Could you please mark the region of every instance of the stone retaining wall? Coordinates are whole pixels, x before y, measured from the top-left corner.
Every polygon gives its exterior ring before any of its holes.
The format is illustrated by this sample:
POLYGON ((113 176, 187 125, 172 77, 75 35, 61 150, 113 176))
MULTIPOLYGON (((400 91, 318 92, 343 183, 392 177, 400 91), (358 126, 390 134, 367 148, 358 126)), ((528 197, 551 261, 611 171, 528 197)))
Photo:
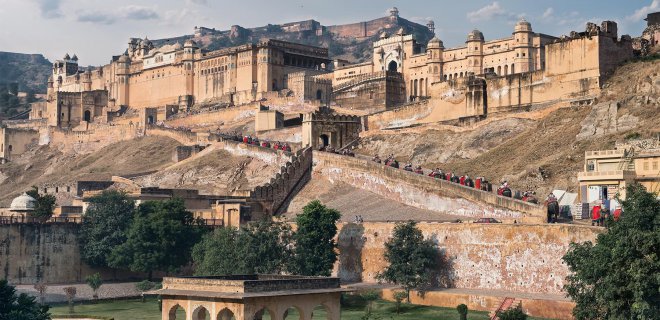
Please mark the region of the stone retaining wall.
POLYGON ((486 192, 438 179, 434 179, 427 176, 389 167, 364 159, 314 151, 314 174, 322 176, 334 181, 341 181, 356 187, 367 190, 405 204, 419 208, 455 215, 474 217, 490 217, 510 219, 517 219, 517 222, 528 222, 539 223, 544 221, 546 215, 544 207, 510 198, 502 197, 490 192, 486 192))

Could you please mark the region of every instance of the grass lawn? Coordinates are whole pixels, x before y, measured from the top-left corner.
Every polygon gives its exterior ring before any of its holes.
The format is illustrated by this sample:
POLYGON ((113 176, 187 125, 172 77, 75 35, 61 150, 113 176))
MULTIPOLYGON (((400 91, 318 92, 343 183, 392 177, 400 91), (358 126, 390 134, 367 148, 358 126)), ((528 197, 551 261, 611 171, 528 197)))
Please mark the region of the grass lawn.
MULTIPOLYGON (((128 300, 105 301, 94 304, 76 304, 75 309, 75 315, 83 315, 107 317, 112 317, 116 320, 161 320, 161 314, 156 300, 152 298, 143 303, 138 299, 128 300)), ((401 314, 396 315, 396 304, 388 301, 378 300, 373 303, 372 308, 374 317, 370 319, 393 320, 406 319, 427 320, 458 320, 459 316, 455 308, 441 308, 401 304, 401 314)), ((341 320, 360 320, 365 313, 365 303, 351 299, 342 306, 341 320)), ((50 311, 54 319, 59 315, 68 315, 68 306, 60 304, 51 307, 50 311)), ((487 312, 469 311, 468 320, 475 320, 488 319, 487 312)), ((314 312, 313 320, 325 320, 325 312, 320 309, 314 312)), ((298 319, 298 312, 291 308, 286 320, 298 319)), ((186 320, 181 309, 177 314, 177 319, 186 320)), ((266 314, 262 320, 270 320, 270 317, 266 314)))

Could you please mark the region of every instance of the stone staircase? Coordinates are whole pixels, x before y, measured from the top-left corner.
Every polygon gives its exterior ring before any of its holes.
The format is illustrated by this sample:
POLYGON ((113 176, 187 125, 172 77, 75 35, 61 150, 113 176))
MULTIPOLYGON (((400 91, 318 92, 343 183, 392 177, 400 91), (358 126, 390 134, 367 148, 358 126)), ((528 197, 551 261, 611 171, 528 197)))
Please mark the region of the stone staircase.
POLYGON ((496 313, 504 311, 514 308, 516 308, 521 305, 521 301, 511 297, 505 297, 505 298, 499 306, 494 310, 489 313, 490 320, 499 320, 499 318, 496 313))

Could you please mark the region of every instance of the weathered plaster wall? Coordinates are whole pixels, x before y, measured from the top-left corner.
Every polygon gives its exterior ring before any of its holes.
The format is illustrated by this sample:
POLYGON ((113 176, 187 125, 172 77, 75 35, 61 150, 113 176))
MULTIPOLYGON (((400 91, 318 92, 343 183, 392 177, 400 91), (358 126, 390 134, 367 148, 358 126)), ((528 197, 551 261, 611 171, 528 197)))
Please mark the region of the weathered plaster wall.
POLYGON ((313 174, 323 176, 333 181, 341 181, 408 205, 424 209, 455 215, 474 217, 491 217, 511 219, 517 219, 517 222, 528 222, 541 223, 545 218, 545 211, 543 207, 514 199, 498 196, 494 193, 486 192, 436 179, 389 167, 365 159, 350 157, 314 151, 314 166, 313 174))
MULTIPOLYGON (((501 290, 534 293, 562 294, 562 288, 569 270, 561 259, 568 249, 571 242, 594 241, 597 235, 602 229, 593 227, 562 225, 479 224, 431 223, 420 222, 418 226, 426 238, 431 238, 438 244, 441 254, 448 263, 448 267, 441 271, 437 281, 440 286, 470 289, 501 290)), ((376 274, 385 268, 387 263, 384 259, 384 244, 391 236, 395 225, 391 223, 369 223, 357 224, 349 223, 339 225, 338 243, 340 254, 340 259, 335 268, 335 273, 344 281, 376 282, 376 274)))
POLYGON ((86 276, 98 272, 107 280, 118 280, 137 279, 139 275, 106 269, 93 269, 81 261, 78 237, 79 225, 75 224, 15 224, 11 225, 0 225, 0 267, 2 271, 2 277, 6 279, 13 284, 21 284, 42 282, 49 283, 62 283, 83 282, 86 276))

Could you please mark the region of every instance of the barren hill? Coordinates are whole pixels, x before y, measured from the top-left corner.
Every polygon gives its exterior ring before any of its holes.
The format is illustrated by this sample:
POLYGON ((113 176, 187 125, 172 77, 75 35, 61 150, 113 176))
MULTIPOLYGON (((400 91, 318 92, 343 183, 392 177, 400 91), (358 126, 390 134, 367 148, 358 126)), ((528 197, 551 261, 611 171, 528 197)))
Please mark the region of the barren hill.
POLYGON ((5 52, 0 52, 0 83, 10 83, 14 82, 18 83, 20 91, 31 91, 35 93, 46 93, 46 88, 47 80, 52 71, 52 64, 42 54, 29 54, 5 52))
POLYGON ((433 167, 473 176, 484 176, 495 183, 506 179, 517 189, 529 189, 544 193, 554 188, 561 188, 575 191, 577 186, 577 172, 582 170, 585 151, 612 148, 615 142, 631 138, 650 138, 652 128, 660 128, 660 61, 655 61, 630 63, 620 67, 606 83, 596 105, 583 107, 553 108, 534 114, 515 114, 502 118, 489 119, 467 128, 460 128, 436 125, 431 125, 382 132, 366 133, 357 151, 370 156, 376 153, 382 156, 392 153, 401 161, 411 161, 429 168, 433 167))

